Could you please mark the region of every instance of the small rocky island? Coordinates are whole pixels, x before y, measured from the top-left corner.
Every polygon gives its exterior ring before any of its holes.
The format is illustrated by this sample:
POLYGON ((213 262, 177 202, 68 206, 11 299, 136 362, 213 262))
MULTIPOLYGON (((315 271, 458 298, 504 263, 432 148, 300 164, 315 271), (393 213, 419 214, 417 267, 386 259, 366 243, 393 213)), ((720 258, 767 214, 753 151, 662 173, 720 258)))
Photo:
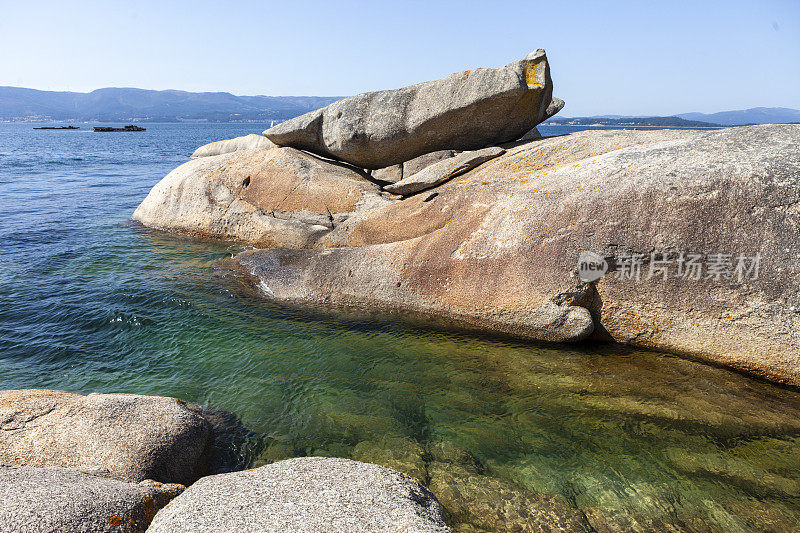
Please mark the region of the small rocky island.
POLYGON ((141 127, 134 125, 127 125, 121 128, 115 127, 95 127, 92 129, 96 132, 139 132, 146 131, 146 128, 141 127))
MULTIPOLYGON (((404 88, 349 97, 256 134, 205 145, 155 186, 132 216, 147 227, 183 234, 241 241, 256 247, 235 257, 267 298, 414 312, 445 318, 466 327, 552 342, 619 342, 674 352, 782 383, 800 385, 800 208, 800 125, 768 125, 705 131, 588 131, 543 139, 535 128, 565 105, 554 96, 546 54, 541 49, 500 69, 480 68, 404 88), (579 259, 589 253, 605 275, 588 279, 581 271, 579 259)), ((481 464, 466 451, 442 444, 425 449, 412 442, 356 448, 353 459, 306 457, 280 461, 249 470, 220 461, 220 443, 236 433, 226 415, 172 398, 116 394, 83 395, 43 390, 0 391, 0 531, 450 531, 617 531, 600 513, 487 476, 481 464)), ((648 524, 643 530, 658 530, 665 524, 648 524)))

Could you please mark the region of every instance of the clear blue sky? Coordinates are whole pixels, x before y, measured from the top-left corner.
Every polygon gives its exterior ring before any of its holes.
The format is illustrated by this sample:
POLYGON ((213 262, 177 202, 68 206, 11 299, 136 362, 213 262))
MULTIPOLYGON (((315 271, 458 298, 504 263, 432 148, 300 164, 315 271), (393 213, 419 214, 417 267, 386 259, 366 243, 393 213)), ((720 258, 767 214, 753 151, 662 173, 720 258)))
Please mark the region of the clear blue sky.
POLYGON ((547 50, 557 95, 567 101, 564 116, 600 114, 669 114, 694 111, 710 112, 760 106, 800 107, 800 0, 696 1, 483 1, 346 1, 308 2, 204 1, 47 1, 0 0, 0 84, 55 90, 87 91, 105 86, 116 86, 275 95, 343 95, 402 86, 481 66, 501 66, 541 46, 547 50))

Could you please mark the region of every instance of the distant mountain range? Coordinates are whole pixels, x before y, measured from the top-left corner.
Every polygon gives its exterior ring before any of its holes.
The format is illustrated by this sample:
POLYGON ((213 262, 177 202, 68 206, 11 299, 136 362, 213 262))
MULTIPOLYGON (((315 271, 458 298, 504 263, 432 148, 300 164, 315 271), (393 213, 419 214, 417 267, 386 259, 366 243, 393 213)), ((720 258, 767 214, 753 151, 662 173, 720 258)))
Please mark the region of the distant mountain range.
POLYGON ((602 117, 555 117, 545 121, 544 125, 564 125, 587 126, 595 125, 612 126, 639 126, 662 127, 685 127, 690 128, 719 127, 722 125, 707 122, 692 120, 687 120, 676 116, 664 117, 622 117, 618 118, 602 117))
MULTIPOLYGON (((327 105, 341 97, 297 96, 238 96, 225 92, 190 92, 175 90, 160 91, 132 88, 103 88, 88 93, 48 91, 6 86, 0 86, 0 121, 19 120, 31 121, 162 122, 202 121, 209 122, 267 122, 273 120, 285 120, 327 105)), ((745 110, 719 112, 710 114, 688 113, 667 117, 636 117, 617 115, 604 115, 589 117, 553 117, 546 123, 583 125, 596 124, 626 126, 658 126, 710 127, 722 125, 733 125, 800 122, 800 111, 795 109, 759 107, 745 110)))
POLYGON ((58 121, 137 122, 175 122, 188 121, 233 122, 284 120, 324 106, 340 97, 294 96, 238 96, 223 92, 196 93, 176 90, 161 91, 130 88, 105 88, 86 93, 45 91, 23 88, 0 86, 0 120, 58 121))
POLYGON ((697 112, 681 114, 676 116, 689 120, 697 120, 726 125, 788 123, 800 122, 800 110, 785 108, 774 108, 758 107, 744 110, 732 111, 728 111, 706 114, 697 112))
POLYGON ((800 123, 800 110, 785 108, 771 108, 759 107, 743 110, 728 111, 706 114, 697 112, 680 114, 666 117, 652 117, 613 115, 600 115, 588 117, 555 117, 548 120, 547 124, 590 125, 594 124, 627 126, 645 126, 700 127, 729 126, 753 124, 788 123, 800 123))

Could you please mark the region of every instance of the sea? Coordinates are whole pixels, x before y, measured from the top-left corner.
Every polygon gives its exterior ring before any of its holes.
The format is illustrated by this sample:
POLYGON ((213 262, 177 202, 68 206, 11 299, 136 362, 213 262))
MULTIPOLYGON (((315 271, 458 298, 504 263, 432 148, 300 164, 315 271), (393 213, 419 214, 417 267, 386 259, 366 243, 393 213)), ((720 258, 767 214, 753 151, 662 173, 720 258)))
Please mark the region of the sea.
MULTIPOLYGON (((406 318, 345 309, 289 306, 264 299, 229 259, 246 247, 238 243, 192 240, 145 229, 129 221, 133 211, 156 183, 204 143, 262 131, 264 124, 144 124, 146 132, 95 133, 87 123, 78 130, 33 130, 33 123, 2 123, 0 135, 0 389, 45 388, 87 393, 114 392, 172 396, 232 413, 251 435, 235 452, 248 467, 292 456, 338 456, 371 459, 368 449, 400 454, 445 443, 474 456, 483 475, 531 492, 547 494, 622 529, 704 531, 788 531, 800 524, 800 392, 726 370, 660 353, 612 345, 557 346, 492 335, 482 335, 406 318)), ((590 128, 543 126, 544 135, 566 134, 590 128)))

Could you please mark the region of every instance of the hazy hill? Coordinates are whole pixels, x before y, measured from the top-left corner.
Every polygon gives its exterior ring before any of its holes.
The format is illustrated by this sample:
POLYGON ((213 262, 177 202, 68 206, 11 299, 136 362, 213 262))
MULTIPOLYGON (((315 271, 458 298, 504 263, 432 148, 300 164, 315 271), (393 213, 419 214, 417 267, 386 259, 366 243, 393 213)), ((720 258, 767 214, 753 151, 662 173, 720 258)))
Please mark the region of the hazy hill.
POLYGON ((599 115, 588 117, 555 117, 547 122, 555 124, 564 124, 568 123, 578 125, 596 124, 613 125, 679 126, 692 127, 722 125, 727 126, 753 124, 790 123, 800 122, 800 110, 785 108, 773 108, 760 107, 744 110, 737 110, 706 114, 697 112, 680 114, 668 117, 642 117, 614 115, 599 115))
MULTIPOLYGON (((327 105, 340 97, 296 96, 238 96, 225 92, 205 92, 199 93, 175 90, 160 91, 132 88, 103 88, 88 93, 45 91, 0 85, 0 120, 79 121, 117 122, 124 121, 156 121, 169 122, 203 120, 213 122, 284 120, 327 105)), ((800 111, 787 108, 768 108, 760 107, 744 110, 719 112, 710 114, 688 113, 667 117, 635 117, 615 115, 601 115, 590 117, 553 117, 546 122, 553 124, 586 124, 701 127, 706 126, 800 122, 800 111)))
POLYGON ((690 120, 698 120, 711 122, 726 125, 763 124, 800 122, 800 110, 785 108, 774 108, 758 107, 744 110, 727 111, 707 114, 697 112, 681 114, 676 116, 690 120))
POLYGON ((693 120, 689 120, 675 116, 663 117, 625 117, 615 118, 595 116, 593 117, 555 117, 546 121, 545 124, 555 124, 578 125, 584 126, 589 125, 620 126, 641 126, 664 127, 719 127, 719 124, 693 120))
POLYGON ((99 121, 159 121, 206 120, 214 122, 224 122, 248 120, 260 121, 290 118, 327 105, 339 97, 273 96, 237 96, 223 92, 197 93, 173 90, 158 91, 132 88, 104 88, 87 93, 44 91, 6 86, 0 88, 0 120, 21 119, 99 121))

